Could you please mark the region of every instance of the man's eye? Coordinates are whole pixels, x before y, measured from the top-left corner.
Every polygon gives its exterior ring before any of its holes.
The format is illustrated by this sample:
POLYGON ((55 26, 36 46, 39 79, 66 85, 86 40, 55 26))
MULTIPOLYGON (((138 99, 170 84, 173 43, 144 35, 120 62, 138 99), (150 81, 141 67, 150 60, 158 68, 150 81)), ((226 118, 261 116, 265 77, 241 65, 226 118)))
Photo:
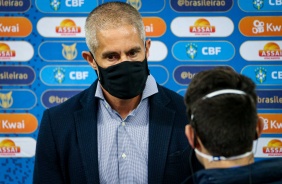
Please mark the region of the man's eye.
POLYGON ((127 54, 129 54, 129 56, 136 56, 137 54, 137 52, 135 51, 131 51, 127 54))
POLYGON ((119 58, 115 55, 109 55, 107 58, 110 60, 114 60, 119 58))

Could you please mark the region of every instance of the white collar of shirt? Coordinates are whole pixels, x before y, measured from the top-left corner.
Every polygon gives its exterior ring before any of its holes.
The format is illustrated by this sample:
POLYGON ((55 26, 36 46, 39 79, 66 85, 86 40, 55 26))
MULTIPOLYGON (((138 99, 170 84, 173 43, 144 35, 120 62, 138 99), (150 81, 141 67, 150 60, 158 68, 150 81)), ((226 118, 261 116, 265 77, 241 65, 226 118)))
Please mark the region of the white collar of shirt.
MULTIPOLYGON (((144 91, 143 89, 142 97, 141 101, 153 95, 154 94, 158 93, 158 90, 156 82, 153 76, 152 75, 148 75, 145 87, 144 91)), ((97 97, 101 99, 101 100, 105 100, 102 90, 100 82, 98 81, 96 90, 95 95, 95 97, 97 97)))

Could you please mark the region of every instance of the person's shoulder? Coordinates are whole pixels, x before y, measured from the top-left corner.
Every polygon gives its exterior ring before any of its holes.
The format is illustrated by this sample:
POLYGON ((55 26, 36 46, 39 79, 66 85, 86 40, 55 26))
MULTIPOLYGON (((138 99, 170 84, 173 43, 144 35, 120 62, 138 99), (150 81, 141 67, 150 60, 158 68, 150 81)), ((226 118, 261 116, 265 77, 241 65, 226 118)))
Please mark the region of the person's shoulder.
POLYGON ((162 95, 164 94, 171 98, 175 100, 179 100, 182 101, 184 100, 183 96, 182 96, 176 92, 164 86, 162 86, 158 84, 158 89, 160 94, 162 95))
POLYGON ((62 103, 56 106, 52 107, 48 109, 49 113, 53 114, 57 114, 62 112, 67 113, 69 113, 77 110, 81 108, 81 100, 85 98, 88 98, 92 96, 94 99, 94 93, 95 87, 96 86, 92 85, 88 88, 83 90, 77 94, 71 97, 62 103))

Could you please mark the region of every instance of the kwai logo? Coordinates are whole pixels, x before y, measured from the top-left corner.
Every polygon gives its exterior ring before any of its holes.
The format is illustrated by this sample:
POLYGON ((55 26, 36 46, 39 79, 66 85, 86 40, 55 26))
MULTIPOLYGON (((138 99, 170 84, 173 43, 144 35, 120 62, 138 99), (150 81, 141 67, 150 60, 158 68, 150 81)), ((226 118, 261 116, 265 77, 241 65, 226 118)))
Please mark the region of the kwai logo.
POLYGON ((159 37, 163 35, 166 31, 166 24, 164 20, 158 17, 144 17, 142 18, 145 28, 146 36, 151 37, 159 37))
POLYGON ((25 134, 34 132, 37 128, 38 127, 38 123, 36 117, 31 114, 14 114, 16 113, 10 114, 5 114, 0 114, 0 133, 9 133, 14 134, 12 133, 21 134, 25 134))
POLYGON ((270 17, 265 16, 261 16, 259 17, 244 17, 239 23, 239 28, 242 34, 246 36, 282 36, 282 16, 268 16, 270 17))
POLYGON ((264 125, 263 128, 263 133, 272 134, 281 134, 282 132, 282 114, 259 114, 260 119, 262 120, 264 125))
POLYGON ((22 17, 0 17, 0 37, 25 37, 27 36, 31 33, 32 29, 32 25, 30 21, 26 18, 22 17))

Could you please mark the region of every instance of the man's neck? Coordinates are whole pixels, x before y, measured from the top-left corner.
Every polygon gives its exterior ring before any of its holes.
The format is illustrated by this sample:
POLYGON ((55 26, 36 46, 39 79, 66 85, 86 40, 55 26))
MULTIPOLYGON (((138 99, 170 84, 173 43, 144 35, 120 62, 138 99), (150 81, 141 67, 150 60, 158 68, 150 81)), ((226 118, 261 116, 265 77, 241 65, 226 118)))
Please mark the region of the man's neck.
POLYGON ((202 160, 204 165, 205 169, 209 169, 222 168, 230 168, 234 167, 245 166, 250 164, 254 162, 254 158, 253 155, 252 155, 247 156, 247 157, 234 160, 225 160, 209 162, 208 160, 204 159, 202 160))
POLYGON ((142 95, 139 95, 131 99, 120 99, 113 96, 103 89, 102 88, 104 96, 104 97, 109 104, 112 108, 113 109, 118 112, 122 119, 125 119, 130 113, 132 111, 137 107, 141 100, 142 95))

